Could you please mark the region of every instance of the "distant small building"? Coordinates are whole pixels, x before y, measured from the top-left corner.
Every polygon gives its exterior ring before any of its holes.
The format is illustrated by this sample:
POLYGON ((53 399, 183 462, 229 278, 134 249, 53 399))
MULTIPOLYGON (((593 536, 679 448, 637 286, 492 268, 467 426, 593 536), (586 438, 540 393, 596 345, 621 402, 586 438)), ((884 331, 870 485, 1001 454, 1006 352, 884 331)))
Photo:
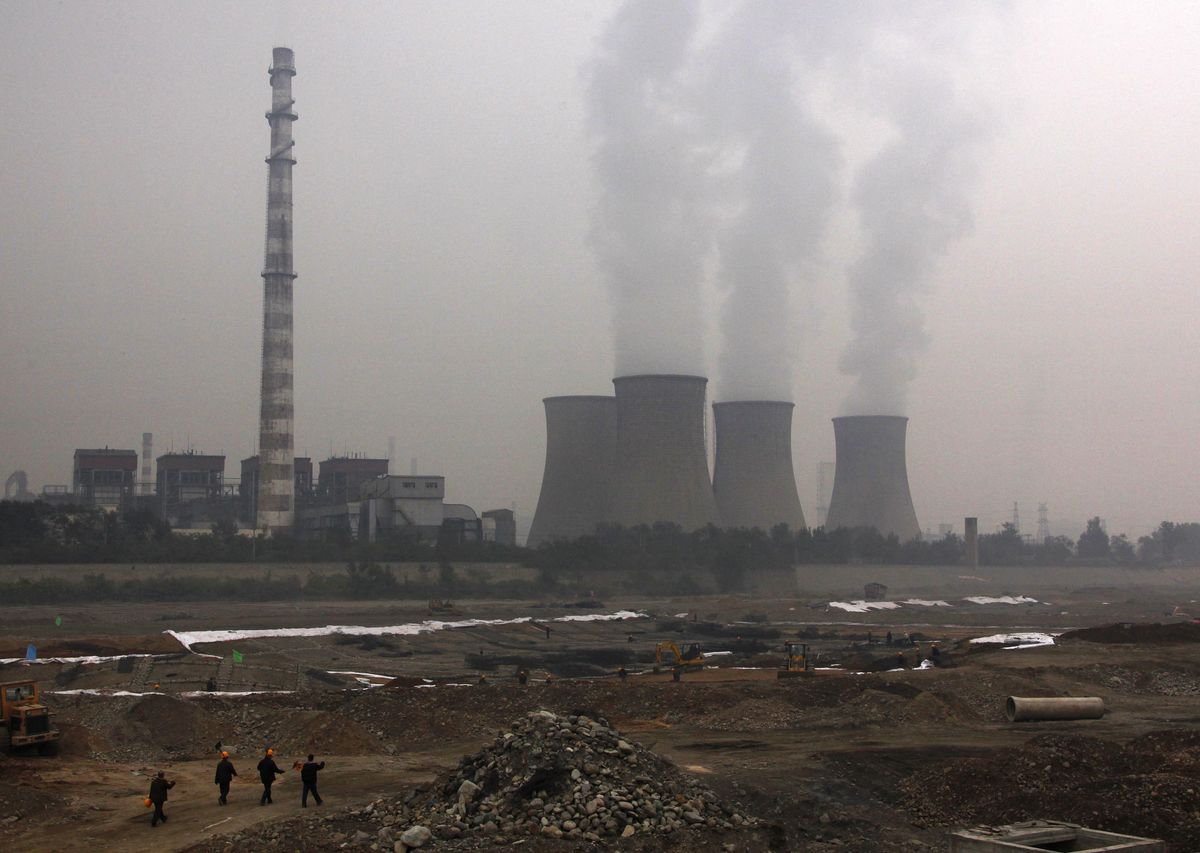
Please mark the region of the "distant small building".
POLYGON ((76 449, 73 458, 72 490, 78 503, 96 506, 112 511, 117 509, 134 494, 138 467, 138 453, 134 450, 101 448, 103 449, 76 449))
POLYGON ((386 458, 370 458, 363 456, 348 456, 344 457, 331 457, 320 462, 317 488, 319 502, 333 504, 358 500, 360 489, 363 483, 388 474, 389 462, 386 458))
POLYGON ((495 542, 500 545, 511 546, 516 546, 516 525, 514 512, 509 509, 495 509, 482 512, 483 528, 483 540, 495 542))

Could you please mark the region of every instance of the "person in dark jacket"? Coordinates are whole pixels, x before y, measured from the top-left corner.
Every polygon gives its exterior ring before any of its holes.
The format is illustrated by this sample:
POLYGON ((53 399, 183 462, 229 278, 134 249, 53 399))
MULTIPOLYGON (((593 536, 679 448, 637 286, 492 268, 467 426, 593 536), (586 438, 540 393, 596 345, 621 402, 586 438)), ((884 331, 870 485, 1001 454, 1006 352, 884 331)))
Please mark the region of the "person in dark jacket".
POLYGON ((223 750, 221 754, 221 759, 216 768, 214 783, 219 786, 219 805, 223 806, 227 804, 227 798, 232 778, 238 775, 234 767, 229 759, 229 753, 223 750))
POLYGON ((163 810, 163 806, 168 798, 168 790, 176 785, 175 781, 166 781, 164 771, 158 771, 156 778, 152 780, 149 792, 149 797, 154 807, 154 812, 150 826, 155 827, 160 819, 164 824, 168 819, 163 810))
POLYGON ((300 769, 303 788, 301 806, 307 808, 307 799, 310 791, 317 805, 322 805, 322 800, 317 791, 317 773, 325 768, 325 762, 315 763, 313 754, 309 754, 306 761, 300 769))
POLYGON ((257 767, 264 789, 260 801, 260 805, 272 804, 271 789, 277 775, 282 775, 284 771, 278 767, 273 758, 273 749, 267 749, 266 754, 257 767))

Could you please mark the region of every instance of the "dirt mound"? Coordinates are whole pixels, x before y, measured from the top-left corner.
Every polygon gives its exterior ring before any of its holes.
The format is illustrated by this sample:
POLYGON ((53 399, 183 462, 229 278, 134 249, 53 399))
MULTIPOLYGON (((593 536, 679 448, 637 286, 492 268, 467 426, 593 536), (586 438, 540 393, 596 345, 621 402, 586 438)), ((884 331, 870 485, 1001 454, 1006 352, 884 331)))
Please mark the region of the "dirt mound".
POLYGON ((173 759, 183 759, 211 751, 211 744, 221 739, 222 727, 220 722, 196 703, 164 695, 149 695, 135 701, 117 720, 108 734, 109 740, 116 746, 124 745, 150 751, 151 755, 160 755, 173 759))
POLYGON ((1196 642, 1200 642, 1200 624, 1192 622, 1174 623, 1118 623, 1110 625, 1085 628, 1067 632, 1062 635, 1063 640, 1076 639, 1088 642, 1114 644, 1134 643, 1152 645, 1161 645, 1196 642))
POLYGON ((300 714, 293 715, 288 725, 281 727, 281 734, 273 744, 281 754, 294 754, 301 755, 311 752, 344 755, 364 755, 380 753, 383 748, 381 742, 364 727, 342 716, 326 712, 317 712, 308 715, 308 719, 301 722, 303 718, 300 714))
POLYGON ((456 771, 439 780, 434 790, 441 794, 424 819, 435 826, 435 832, 450 837, 473 831, 599 840, 604 837, 670 833, 693 826, 727 829, 755 823, 735 808, 721 803, 713 792, 653 752, 623 739, 606 721, 578 714, 561 716, 541 709, 530 713, 497 736, 490 746, 461 760, 456 771))
POLYGON ((1200 735, 1167 731, 1146 734, 1125 746, 1085 736, 1039 735, 1017 750, 1003 750, 985 758, 958 759, 913 774, 900 785, 905 794, 904 807, 925 822, 936 825, 999 824, 1035 818, 1063 820, 1112 831, 1165 839, 1178 851, 1200 850, 1200 826, 1195 813, 1196 788, 1200 781, 1200 735))

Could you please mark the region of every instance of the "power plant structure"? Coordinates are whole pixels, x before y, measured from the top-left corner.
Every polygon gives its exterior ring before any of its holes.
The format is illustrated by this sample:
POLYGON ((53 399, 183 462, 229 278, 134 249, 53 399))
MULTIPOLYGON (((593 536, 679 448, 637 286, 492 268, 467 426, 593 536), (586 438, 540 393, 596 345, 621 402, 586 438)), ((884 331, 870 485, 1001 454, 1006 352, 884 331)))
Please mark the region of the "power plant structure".
POLYGON ((699 376, 673 375, 634 375, 614 378, 617 419, 617 447, 611 520, 627 527, 658 522, 675 523, 687 532, 719 521, 708 468, 704 424, 707 379, 699 376))
POLYGON ((544 472, 538 503, 526 543, 531 548, 553 539, 574 539, 594 532, 598 524, 610 520, 613 495, 613 475, 617 449, 617 402, 614 396, 548 396, 544 401, 547 440, 544 472))
POLYGON ((794 403, 781 401, 732 401, 713 404, 716 447, 712 487, 721 524, 730 528, 757 528, 767 531, 780 524, 787 524, 791 530, 803 529, 806 525, 795 481, 792 459, 791 430, 794 403))
POLYGON ((833 419, 836 449, 834 485, 825 529, 873 527, 885 535, 895 534, 904 542, 920 536, 920 529, 911 498, 906 467, 906 416, 842 416, 833 419))
POLYGON ((266 114, 271 130, 270 152, 266 160, 269 167, 265 259, 263 272, 264 290, 258 484, 256 528, 272 533, 290 533, 294 526, 293 282, 296 276, 293 267, 293 217, 292 184, 293 151, 292 124, 298 117, 293 110, 292 77, 296 74, 293 50, 276 46, 269 71, 272 93, 271 111, 266 114))

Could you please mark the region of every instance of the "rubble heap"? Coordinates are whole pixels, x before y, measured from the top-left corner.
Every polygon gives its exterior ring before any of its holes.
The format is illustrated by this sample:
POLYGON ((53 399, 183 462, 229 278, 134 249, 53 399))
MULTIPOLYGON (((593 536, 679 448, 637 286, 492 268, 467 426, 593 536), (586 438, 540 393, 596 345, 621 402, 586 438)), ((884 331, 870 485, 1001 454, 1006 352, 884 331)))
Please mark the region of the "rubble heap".
POLYGON ((602 719, 579 713, 563 716, 539 709, 497 736, 490 746, 461 760, 457 769, 437 784, 443 801, 432 806, 429 822, 440 825, 434 832, 455 837, 469 831, 507 835, 540 833, 548 837, 592 840, 645 833, 669 833, 689 827, 723 829, 754 825, 756 820, 721 802, 711 790, 678 770, 673 764, 640 746, 626 741, 602 719))

